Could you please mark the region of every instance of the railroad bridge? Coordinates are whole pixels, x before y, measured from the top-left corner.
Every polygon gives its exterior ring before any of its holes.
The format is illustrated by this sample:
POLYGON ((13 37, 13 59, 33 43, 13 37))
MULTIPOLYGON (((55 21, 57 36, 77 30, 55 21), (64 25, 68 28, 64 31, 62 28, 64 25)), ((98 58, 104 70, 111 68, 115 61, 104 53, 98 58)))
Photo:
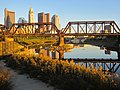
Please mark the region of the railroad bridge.
POLYGON ((64 43, 64 37, 67 36, 111 36, 109 37, 114 36, 118 38, 118 44, 120 47, 120 29, 116 23, 115 21, 76 21, 72 22, 68 22, 68 23, 65 28, 61 29, 63 30, 57 30, 59 29, 55 26, 56 25, 50 22, 48 23, 17 23, 13 24, 10 28, 8 28, 4 25, 1 25, 0 23, 0 35, 1 39, 3 37, 28 37, 33 36, 31 37, 37 36, 35 37, 40 36, 59 36, 59 42, 61 47, 64 43))
POLYGON ((120 31, 119 27, 118 26, 115 22, 116 21, 76 21, 72 22, 68 22, 68 23, 65 28, 61 29, 63 30, 57 30, 59 29, 55 26, 56 25, 50 22, 48 23, 16 23, 12 25, 9 29, 4 25, 0 24, 0 31, 2 35, 13 35, 26 34, 30 35, 33 34, 33 35, 37 34, 41 35, 45 34, 49 35, 51 34, 55 35, 53 34, 62 34, 70 36, 76 36, 81 35, 85 36, 89 35, 87 36, 96 35, 119 35, 120 31))
POLYGON ((4 25, 0 24, 0 35, 1 39, 3 37, 29 37, 33 36, 31 37, 37 36, 35 37, 40 36, 59 36, 59 42, 61 47, 64 43, 64 37, 67 36, 107 36, 109 37, 114 36, 118 38, 118 44, 120 47, 120 29, 118 25, 117 25, 115 21, 75 21, 73 22, 68 22, 68 23, 65 28, 61 29, 63 30, 58 30, 58 29, 52 22, 46 23, 17 23, 13 24, 10 28, 8 28, 4 25))
MULTIPOLYGON (((115 21, 76 21, 72 22, 68 22, 68 23, 65 28, 61 29, 63 30, 57 30, 59 29, 55 26, 56 25, 50 22, 48 23, 17 23, 13 24, 10 28, 8 28, 4 25, 0 24, 0 39, 4 38, 8 37, 6 38, 23 37, 32 37, 37 36, 35 37, 44 36, 59 36, 59 42, 61 47, 64 43, 64 37, 67 36, 98 36, 117 37, 118 39, 119 51, 119 55, 120 53, 120 29, 116 23, 115 21)), ((120 64, 118 64, 116 63, 119 63, 120 55, 119 58, 118 60, 99 60, 93 59, 95 60, 91 60, 85 59, 87 60, 82 60, 83 63, 86 63, 86 67, 90 66, 89 65, 89 61, 90 62, 95 64, 93 65, 98 65, 94 63, 100 63, 99 62, 104 66, 104 70, 105 70, 105 66, 109 68, 110 71, 116 72, 120 66, 120 64), (116 64, 117 66, 117 68, 115 70, 116 64), (111 64, 106 64, 109 63, 111 64)), ((60 52, 60 55, 62 59, 63 53, 64 52, 60 52)), ((81 61, 78 59, 73 59, 79 61, 81 61)), ((13 40, 15 39, 11 39, 11 41, 13 40)), ((11 51, 10 49, 9 51, 11 51)))

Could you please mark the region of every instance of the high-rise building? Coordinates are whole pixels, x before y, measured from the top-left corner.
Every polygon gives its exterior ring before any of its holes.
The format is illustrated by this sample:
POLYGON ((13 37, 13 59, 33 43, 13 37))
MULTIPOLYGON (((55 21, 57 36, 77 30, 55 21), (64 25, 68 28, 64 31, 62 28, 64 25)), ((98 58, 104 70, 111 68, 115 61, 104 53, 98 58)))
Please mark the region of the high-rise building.
POLYGON ((38 23, 45 23, 50 22, 50 13, 46 13, 46 15, 43 11, 42 13, 38 13, 38 23))
POLYGON ((47 13, 45 14, 46 20, 47 23, 50 22, 50 13, 47 13))
POLYGON ((15 12, 11 11, 10 11, 5 8, 4 11, 4 23, 7 28, 10 28, 11 27, 14 22, 15 24, 15 12))
POLYGON ((60 19, 58 15, 53 15, 52 20, 51 18, 52 24, 53 22, 60 31, 60 19))
POLYGON ((42 13, 38 13, 38 23, 42 23, 45 22, 45 15, 43 11, 42 13))
MULTIPOLYGON (((38 23, 46 23, 50 22, 50 13, 46 13, 46 15, 43 11, 42 13, 38 13, 38 23)), ((37 32, 38 33, 43 32, 49 30, 49 26, 41 25, 43 26, 40 26, 37 32)))
MULTIPOLYGON (((30 23, 34 23, 34 12, 32 7, 30 7, 29 12, 29 16, 28 14, 29 18, 28 22, 30 23)), ((34 28, 31 26, 33 25, 29 26, 27 33, 35 33, 35 28, 34 28)))
POLYGON ((34 12, 32 8, 30 6, 29 13, 29 21, 28 19, 29 23, 34 23, 34 12))

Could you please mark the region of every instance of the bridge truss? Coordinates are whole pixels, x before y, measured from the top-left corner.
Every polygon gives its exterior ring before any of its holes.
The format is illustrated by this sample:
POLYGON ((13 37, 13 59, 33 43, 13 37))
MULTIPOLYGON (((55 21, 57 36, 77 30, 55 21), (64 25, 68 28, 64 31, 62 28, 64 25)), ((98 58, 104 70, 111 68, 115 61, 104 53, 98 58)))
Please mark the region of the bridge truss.
POLYGON ((5 33, 5 35, 25 35, 23 34, 29 35, 42 34, 42 35, 45 34, 59 34, 59 30, 57 28, 54 24, 50 22, 51 23, 16 23, 11 26, 5 33))
POLYGON ((85 36, 89 35, 87 36, 92 35, 119 35, 120 34, 120 30, 117 24, 113 21, 77 21, 75 22, 69 22, 64 29, 63 28, 62 34, 69 35, 67 36, 72 35, 79 36, 80 35, 85 36))
POLYGON ((7 27, 4 25, 0 24, 0 35, 4 35, 7 30, 7 27))
POLYGON ((16 23, 14 24, 8 29, 3 25, 0 24, 0 34, 3 35, 30 35, 34 34, 32 35, 43 35, 44 37, 45 33, 47 35, 51 35, 49 34, 53 35, 55 34, 57 35, 59 34, 71 36, 71 35, 76 36, 89 36, 94 35, 92 36, 99 35, 97 36, 102 35, 106 35, 104 36, 109 35, 109 36, 112 35, 119 36, 120 34, 120 29, 116 23, 114 22, 116 21, 78 21, 74 22, 69 22, 64 29, 60 30, 57 30, 59 29, 55 26, 56 25, 50 22, 48 23, 16 23))

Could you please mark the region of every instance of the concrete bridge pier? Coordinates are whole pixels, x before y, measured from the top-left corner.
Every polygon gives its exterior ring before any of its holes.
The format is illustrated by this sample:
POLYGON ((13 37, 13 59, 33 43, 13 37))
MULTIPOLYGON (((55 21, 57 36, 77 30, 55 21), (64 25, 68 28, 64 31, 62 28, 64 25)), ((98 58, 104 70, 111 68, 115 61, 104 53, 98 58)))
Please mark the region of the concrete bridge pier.
POLYGON ((60 51, 59 52, 59 60, 62 60, 64 57, 64 51, 62 50, 60 51))
POLYGON ((12 54, 14 53, 14 39, 12 38, 5 37, 5 41, 3 42, 1 42, 1 54, 2 56, 12 54))
POLYGON ((59 37, 59 46, 63 46, 64 44, 64 37, 65 36, 61 35, 59 37))
POLYGON ((120 36, 118 36, 118 60, 120 60, 120 36))
POLYGON ((120 48, 118 52, 117 51, 118 55, 118 60, 120 60, 120 48))

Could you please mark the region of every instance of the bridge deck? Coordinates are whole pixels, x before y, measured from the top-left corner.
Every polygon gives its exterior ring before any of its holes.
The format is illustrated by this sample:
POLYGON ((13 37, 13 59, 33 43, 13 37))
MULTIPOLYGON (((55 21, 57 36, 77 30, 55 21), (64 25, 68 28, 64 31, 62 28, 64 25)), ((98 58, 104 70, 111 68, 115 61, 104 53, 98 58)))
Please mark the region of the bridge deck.
MULTIPOLYGON (((64 34, 62 34, 60 35, 67 36, 120 36, 120 33, 68 33, 64 34)), ((39 34, 41 33, 37 34, 38 33, 34 34, 22 34, 8 35, 0 35, 1 37, 4 36, 12 36, 16 37, 27 36, 59 36, 59 34, 39 34)))

